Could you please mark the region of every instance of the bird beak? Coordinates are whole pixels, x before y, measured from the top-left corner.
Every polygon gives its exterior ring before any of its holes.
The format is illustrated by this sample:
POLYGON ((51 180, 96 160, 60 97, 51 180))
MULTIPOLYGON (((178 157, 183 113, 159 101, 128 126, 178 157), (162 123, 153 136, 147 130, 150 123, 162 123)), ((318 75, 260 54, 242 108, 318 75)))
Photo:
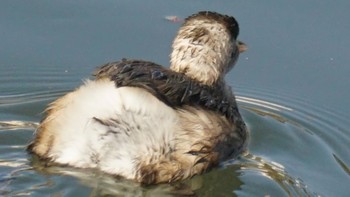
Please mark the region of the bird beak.
POLYGON ((248 49, 247 45, 243 42, 241 41, 237 41, 237 45, 240 53, 245 52, 247 49, 248 51, 248 49))

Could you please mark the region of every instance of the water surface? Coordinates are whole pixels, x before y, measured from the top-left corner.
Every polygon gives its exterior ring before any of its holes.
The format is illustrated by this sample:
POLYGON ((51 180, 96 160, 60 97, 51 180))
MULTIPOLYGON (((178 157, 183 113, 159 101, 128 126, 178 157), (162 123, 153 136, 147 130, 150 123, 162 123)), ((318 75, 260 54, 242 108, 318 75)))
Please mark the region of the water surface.
POLYGON ((348 9, 350 5, 349 1, 305 1, 281 2, 241 1, 175 1, 153 0, 145 2, 133 1, 32 1, 5 0, 0 3, 0 196, 106 196, 172 196, 178 194, 204 196, 346 196, 350 193, 350 141, 349 120, 350 108, 348 99, 350 95, 349 62, 350 29, 348 9), (57 167, 47 167, 25 151, 25 146, 29 142, 47 104, 80 85, 98 65, 125 57, 149 60, 168 66, 171 42, 180 24, 166 21, 164 16, 173 15, 183 18, 200 10, 212 10, 235 16, 241 25, 240 39, 248 44, 249 50, 241 56, 236 68, 228 74, 227 80, 234 88, 241 112, 251 132, 248 151, 236 160, 229 160, 213 171, 180 183, 148 187, 141 187, 129 181, 119 180, 96 171, 57 167))

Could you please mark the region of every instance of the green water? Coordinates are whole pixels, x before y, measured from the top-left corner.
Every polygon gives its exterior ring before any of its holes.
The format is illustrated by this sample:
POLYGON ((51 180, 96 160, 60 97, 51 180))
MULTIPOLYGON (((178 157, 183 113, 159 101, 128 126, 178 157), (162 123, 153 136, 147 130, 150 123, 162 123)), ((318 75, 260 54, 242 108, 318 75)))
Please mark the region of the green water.
POLYGON ((162 0, 140 1, 29 1, 5 0, 0 2, 0 196, 174 196, 178 195, 221 196, 348 196, 350 192, 350 124, 349 87, 350 59, 348 47, 350 43, 349 2, 309 1, 277 2, 245 1, 166 1, 162 0), (47 167, 25 151, 26 144, 31 140, 36 127, 47 104, 62 95, 80 85, 98 65, 125 57, 149 60, 168 66, 171 42, 180 24, 167 21, 164 17, 172 14, 183 18, 200 10, 211 10, 235 16, 241 25, 240 39, 248 44, 250 50, 241 55, 239 62, 227 77, 228 82, 233 86, 241 112, 250 130, 249 151, 236 160, 229 160, 210 172, 176 184, 141 187, 130 181, 116 179, 96 171, 61 167, 47 167))

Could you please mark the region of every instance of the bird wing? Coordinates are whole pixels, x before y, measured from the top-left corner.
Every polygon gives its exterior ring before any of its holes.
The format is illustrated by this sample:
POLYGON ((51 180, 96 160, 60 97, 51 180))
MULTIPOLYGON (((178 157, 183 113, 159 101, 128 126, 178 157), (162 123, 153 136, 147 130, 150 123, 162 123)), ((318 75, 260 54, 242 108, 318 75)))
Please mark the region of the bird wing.
POLYGON ((167 68, 149 61, 137 60, 132 60, 122 59, 124 60, 105 64, 100 67, 93 73, 97 80, 104 78, 107 78, 115 82, 117 87, 122 87, 126 86, 131 87, 137 87, 145 89, 164 103, 173 108, 177 108, 183 105, 187 105, 203 107, 210 110, 216 111, 234 121, 239 115, 234 95, 230 92, 224 90, 226 87, 221 84, 217 84, 213 86, 204 85, 188 77, 184 74, 173 71, 167 68))

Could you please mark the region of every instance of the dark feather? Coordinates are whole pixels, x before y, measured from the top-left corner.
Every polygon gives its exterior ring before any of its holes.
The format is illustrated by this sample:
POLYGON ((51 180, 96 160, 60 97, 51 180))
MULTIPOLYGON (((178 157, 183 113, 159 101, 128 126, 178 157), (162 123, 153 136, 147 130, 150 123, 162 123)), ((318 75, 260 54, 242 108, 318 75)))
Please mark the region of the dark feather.
POLYGON ((117 87, 129 86, 130 87, 137 87, 145 89, 167 105, 173 108, 177 108, 185 105, 198 106, 221 113, 234 122, 240 117, 234 95, 224 90, 225 87, 221 84, 217 83, 212 86, 204 85, 197 81, 192 79, 181 73, 175 72, 169 69, 151 62, 139 60, 128 60, 124 59, 121 61, 105 64, 98 68, 94 75, 96 79, 107 78, 115 82, 117 87))

